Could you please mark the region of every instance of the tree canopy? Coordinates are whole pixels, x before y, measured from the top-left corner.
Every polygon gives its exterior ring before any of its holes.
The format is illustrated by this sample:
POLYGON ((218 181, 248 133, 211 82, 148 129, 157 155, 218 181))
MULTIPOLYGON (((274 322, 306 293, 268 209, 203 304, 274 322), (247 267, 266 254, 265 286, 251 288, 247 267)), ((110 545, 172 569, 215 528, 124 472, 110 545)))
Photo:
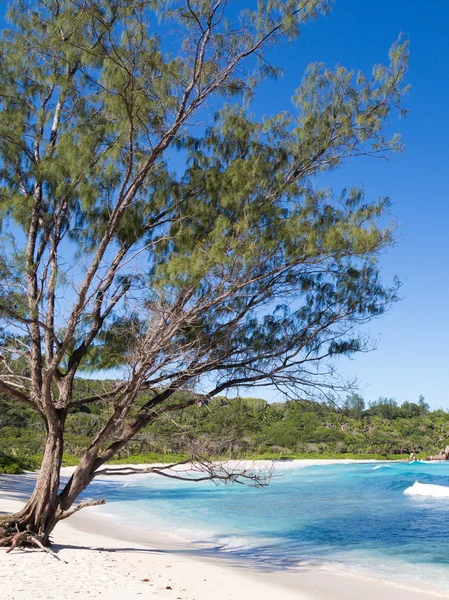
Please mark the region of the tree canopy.
MULTIPOLYGON (((250 111, 260 81, 280 75, 266 51, 276 42, 295 39, 304 24, 331 10, 330 0, 268 0, 237 13, 225 0, 157 0, 15 1, 9 6, 9 25, 0 36, 0 214, 2 222, 0 309, 3 345, 0 370, 0 391, 14 401, 28 405, 44 419, 49 441, 44 457, 51 473, 59 473, 66 417, 75 408, 107 400, 114 406, 109 419, 87 446, 80 466, 58 500, 50 501, 61 519, 98 469, 147 425, 164 413, 179 408, 172 395, 186 387, 195 392, 185 403, 207 403, 210 398, 234 387, 274 385, 287 394, 335 387, 333 357, 352 354, 365 348, 357 326, 382 314, 396 296, 395 287, 381 284, 376 256, 392 242, 392 228, 386 221, 389 199, 367 199, 361 187, 334 191, 319 183, 322 175, 359 156, 386 156, 402 148, 400 138, 389 130, 393 112, 401 113, 409 46, 400 40, 391 47, 388 64, 375 66, 369 75, 313 63, 298 83, 290 110, 260 118, 250 111), (73 387, 76 375, 85 370, 114 369, 122 374, 121 382, 99 394, 74 400, 73 387), (148 395, 136 413, 136 400, 144 392, 148 395)), ((56 490, 60 475, 47 473, 44 487, 56 490)), ((39 482, 34 500, 43 490, 39 482)))

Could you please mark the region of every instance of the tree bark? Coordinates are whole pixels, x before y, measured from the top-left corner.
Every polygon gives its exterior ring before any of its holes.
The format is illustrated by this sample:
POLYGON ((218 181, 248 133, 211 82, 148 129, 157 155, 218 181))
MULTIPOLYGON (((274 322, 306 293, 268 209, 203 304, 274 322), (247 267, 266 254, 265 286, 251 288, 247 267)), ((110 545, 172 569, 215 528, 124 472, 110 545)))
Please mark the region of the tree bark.
POLYGON ((59 423, 55 423, 48 429, 44 453, 37 482, 32 495, 22 510, 10 517, 0 525, 0 538, 0 542, 18 533, 28 531, 38 536, 44 545, 49 545, 49 539, 60 515, 60 503, 58 495, 60 482, 60 470, 62 465, 63 443, 63 429, 59 423))

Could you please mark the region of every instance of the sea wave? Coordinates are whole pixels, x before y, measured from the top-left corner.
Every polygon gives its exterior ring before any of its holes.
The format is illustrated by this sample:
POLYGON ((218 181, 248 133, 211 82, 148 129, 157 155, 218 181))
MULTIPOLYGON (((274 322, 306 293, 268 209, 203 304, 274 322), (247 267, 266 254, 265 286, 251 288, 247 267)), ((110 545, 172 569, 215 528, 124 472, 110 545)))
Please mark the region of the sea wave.
POLYGON ((387 468, 392 469, 393 467, 389 465, 379 465, 375 467, 374 466, 373 470, 379 470, 377 469, 387 468))
MULTIPOLYGON (((239 551, 248 550, 253 548, 257 548, 260 544, 260 540, 255 539, 253 538, 235 535, 236 536, 219 536, 215 537, 212 541, 218 545, 222 550, 233 551, 239 551)), ((271 544, 272 540, 268 538, 265 542, 271 544)))
POLYGON ((449 487, 445 486, 438 485, 432 484, 424 484, 416 481, 413 485, 404 490, 404 494, 414 496, 419 496, 449 498, 449 487))

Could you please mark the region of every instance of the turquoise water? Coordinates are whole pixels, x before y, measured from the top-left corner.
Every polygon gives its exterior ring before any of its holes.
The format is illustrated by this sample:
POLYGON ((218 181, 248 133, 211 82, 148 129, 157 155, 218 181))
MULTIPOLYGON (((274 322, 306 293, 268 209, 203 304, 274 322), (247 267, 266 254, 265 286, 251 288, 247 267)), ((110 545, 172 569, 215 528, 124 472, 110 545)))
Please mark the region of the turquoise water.
POLYGON ((339 464, 304 467, 280 465, 270 485, 262 490, 240 486, 217 486, 212 483, 194 483, 178 482, 155 476, 142 476, 121 482, 97 482, 91 491, 108 499, 103 511, 113 519, 116 514, 142 529, 166 531, 212 548, 219 552, 233 553, 244 559, 251 559, 268 568, 291 569, 307 564, 320 564, 327 568, 371 575, 449 593, 449 465, 418 462, 410 464, 400 463, 339 464))

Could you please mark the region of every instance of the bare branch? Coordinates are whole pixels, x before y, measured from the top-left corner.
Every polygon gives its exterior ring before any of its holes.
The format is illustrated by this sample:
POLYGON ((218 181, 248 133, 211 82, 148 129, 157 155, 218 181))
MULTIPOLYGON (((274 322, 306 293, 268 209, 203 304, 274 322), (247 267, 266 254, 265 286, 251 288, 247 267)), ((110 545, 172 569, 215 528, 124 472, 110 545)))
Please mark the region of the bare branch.
POLYGON ((68 510, 62 512, 58 517, 58 521, 63 520, 71 516, 84 508, 102 505, 104 505, 106 500, 102 499, 100 500, 91 500, 82 502, 75 505, 68 510))
POLYGON ((217 483, 236 484, 260 488, 268 485, 273 475, 273 466, 261 468, 241 462, 215 462, 199 457, 194 457, 186 461, 167 465, 142 468, 130 467, 116 468, 112 467, 103 469, 94 473, 94 477, 103 476, 121 476, 141 474, 155 474, 172 479, 193 482, 213 481, 217 483), (179 470, 180 466, 185 467, 179 470))

